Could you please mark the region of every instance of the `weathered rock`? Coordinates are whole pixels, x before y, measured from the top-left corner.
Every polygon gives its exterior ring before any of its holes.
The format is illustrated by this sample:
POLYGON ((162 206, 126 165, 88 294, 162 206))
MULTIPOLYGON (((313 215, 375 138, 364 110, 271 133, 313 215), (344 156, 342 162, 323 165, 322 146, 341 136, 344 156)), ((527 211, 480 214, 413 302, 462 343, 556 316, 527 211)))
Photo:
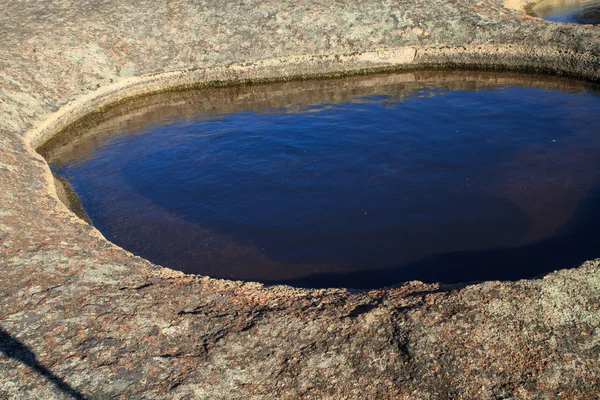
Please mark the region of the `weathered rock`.
POLYGON ((400 398, 413 399, 470 398, 492 399, 511 398, 598 398, 600 370, 600 262, 592 261, 577 269, 558 271, 538 280, 487 283, 453 288, 412 282, 396 288, 359 292, 348 290, 305 290, 188 276, 155 266, 109 243, 96 230, 69 212, 58 199, 47 163, 31 149, 71 122, 118 99, 175 86, 236 80, 266 80, 370 70, 453 67, 539 70, 600 81, 600 27, 553 24, 504 7, 502 0, 427 0, 317 2, 172 0, 168 2, 99 0, 83 2, 22 0, 0 2, 0 272, 0 398, 274 398, 400 398))

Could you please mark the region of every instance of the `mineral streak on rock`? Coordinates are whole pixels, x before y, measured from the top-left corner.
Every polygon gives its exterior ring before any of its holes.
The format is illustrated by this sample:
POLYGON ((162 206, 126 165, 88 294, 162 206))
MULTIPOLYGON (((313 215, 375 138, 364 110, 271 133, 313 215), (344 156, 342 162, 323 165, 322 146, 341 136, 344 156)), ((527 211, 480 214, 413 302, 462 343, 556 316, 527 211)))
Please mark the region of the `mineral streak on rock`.
POLYGON ((0 1, 0 272, 0 398, 137 398, 160 399, 209 398, 420 399, 597 398, 600 373, 600 262, 591 261, 576 269, 558 271, 536 280, 513 282, 490 282, 454 287, 409 282, 399 287, 363 292, 348 290, 306 290, 189 276, 153 265, 115 246, 61 204, 47 164, 33 149, 81 116, 125 98, 171 87, 339 75, 380 70, 457 67, 543 71, 600 81, 600 27, 549 23, 505 7, 502 0, 296 1, 230 1, 174 0, 167 2, 112 0, 80 2, 0 1))

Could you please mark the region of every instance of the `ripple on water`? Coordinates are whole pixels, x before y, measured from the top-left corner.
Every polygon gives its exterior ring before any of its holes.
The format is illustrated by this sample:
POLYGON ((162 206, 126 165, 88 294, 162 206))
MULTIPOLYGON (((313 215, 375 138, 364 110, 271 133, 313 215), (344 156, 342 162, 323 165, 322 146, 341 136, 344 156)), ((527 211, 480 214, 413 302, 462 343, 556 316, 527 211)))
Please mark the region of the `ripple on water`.
POLYGON ((124 105, 97 120, 84 137, 58 143, 46 155, 54 171, 71 181, 94 225, 111 241, 145 258, 171 268, 218 277, 317 287, 330 286, 377 287, 414 279, 452 283, 477 280, 527 278, 559 268, 572 267, 600 255, 600 168, 596 167, 600 159, 600 99, 594 87, 570 80, 496 74, 467 74, 443 72, 407 74, 187 92, 146 98, 124 105))

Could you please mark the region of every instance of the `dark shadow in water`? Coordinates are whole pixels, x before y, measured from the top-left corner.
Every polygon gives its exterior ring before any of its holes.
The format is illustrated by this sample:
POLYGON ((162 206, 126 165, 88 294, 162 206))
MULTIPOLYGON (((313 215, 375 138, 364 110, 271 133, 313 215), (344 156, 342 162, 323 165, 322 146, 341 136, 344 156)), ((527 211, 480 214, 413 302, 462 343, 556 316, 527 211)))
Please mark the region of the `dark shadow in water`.
POLYGON ((577 15, 573 17, 574 22, 581 24, 592 24, 596 25, 600 24, 600 5, 596 9, 588 10, 577 15))
POLYGON ((368 289, 393 285, 412 280, 418 280, 428 283, 441 282, 445 284, 454 284, 495 280, 512 281, 535 278, 557 269, 578 268, 583 262, 600 257, 600 183, 591 190, 586 198, 580 202, 570 220, 552 237, 517 247, 470 251, 451 252, 438 254, 413 262, 387 269, 360 271, 338 274, 332 273, 318 274, 295 279, 274 281, 262 281, 266 284, 282 284, 298 287, 320 288, 335 287, 348 287, 356 289, 368 289))
POLYGON ((6 356, 22 363, 31 368, 54 384, 59 390, 75 399, 83 400, 87 398, 73 388, 59 377, 54 374, 44 366, 37 361, 35 353, 24 344, 12 336, 1 327, 0 328, 0 352, 6 356))

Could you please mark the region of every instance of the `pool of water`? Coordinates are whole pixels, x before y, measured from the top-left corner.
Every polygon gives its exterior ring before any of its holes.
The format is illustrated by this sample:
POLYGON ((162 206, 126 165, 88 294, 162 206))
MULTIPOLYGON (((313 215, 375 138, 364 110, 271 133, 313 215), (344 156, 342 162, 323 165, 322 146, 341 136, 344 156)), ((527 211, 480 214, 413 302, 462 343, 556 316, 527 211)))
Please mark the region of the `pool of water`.
POLYGON ((53 170, 72 184, 92 222, 109 240, 153 262, 179 270, 216 277, 315 287, 375 288, 414 279, 452 283, 481 280, 529 278, 556 269, 572 267, 600 255, 600 97, 595 86, 577 81, 531 75, 421 72, 416 73, 194 91, 153 96, 130 102, 71 128, 42 150, 53 170))
POLYGON ((582 24, 600 24, 600 0, 544 0, 534 6, 532 10, 532 14, 539 17, 552 21, 559 22, 566 22, 582 24))

